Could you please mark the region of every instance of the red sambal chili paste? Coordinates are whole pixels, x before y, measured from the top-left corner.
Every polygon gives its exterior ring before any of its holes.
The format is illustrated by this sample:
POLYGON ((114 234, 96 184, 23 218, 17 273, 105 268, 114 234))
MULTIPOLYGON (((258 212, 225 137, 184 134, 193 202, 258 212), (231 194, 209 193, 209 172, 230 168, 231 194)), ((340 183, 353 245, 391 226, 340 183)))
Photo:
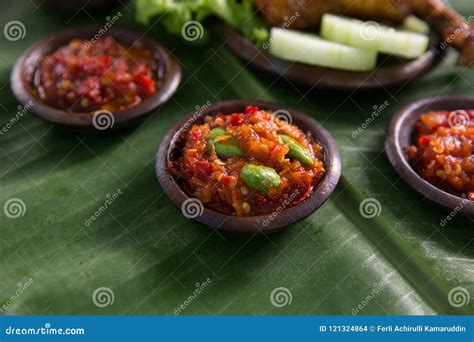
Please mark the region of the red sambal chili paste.
POLYGON ((207 116, 203 124, 195 125, 186 133, 186 139, 182 155, 176 161, 169 161, 168 166, 174 176, 183 179, 183 187, 188 194, 199 199, 209 208, 229 215, 248 216, 267 214, 293 206, 308 198, 325 173, 323 161, 323 148, 308 135, 304 134, 300 129, 257 107, 248 106, 243 113, 219 114, 213 117, 207 116))
POLYGON ((156 92, 157 86, 155 79, 157 64, 150 51, 140 46, 127 47, 118 43, 111 37, 105 36, 93 43, 83 39, 73 39, 68 45, 61 47, 41 61, 35 80, 41 100, 56 108, 63 109, 73 112, 87 112, 99 110, 117 111, 136 105, 156 92))
POLYGON ((407 148, 406 152, 410 161, 418 173, 427 181, 450 193, 460 196, 464 195, 470 200, 474 200, 474 110, 459 110, 452 112, 445 111, 431 112, 421 115, 416 124, 416 144, 407 148))

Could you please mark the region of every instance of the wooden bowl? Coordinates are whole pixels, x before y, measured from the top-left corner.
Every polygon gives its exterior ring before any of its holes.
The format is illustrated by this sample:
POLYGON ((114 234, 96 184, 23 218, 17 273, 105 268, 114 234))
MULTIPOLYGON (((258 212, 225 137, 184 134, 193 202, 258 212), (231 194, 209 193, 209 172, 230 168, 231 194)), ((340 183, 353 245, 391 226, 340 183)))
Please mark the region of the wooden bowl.
POLYGON ((435 97, 423 99, 412 103, 401 109, 394 117, 390 123, 386 134, 385 147, 386 154, 390 162, 401 177, 413 188, 426 198, 446 208, 459 211, 465 214, 474 215, 474 202, 449 193, 433 185, 422 178, 412 167, 405 152, 405 148, 413 144, 415 139, 414 135, 416 122, 421 114, 431 111, 452 111, 460 109, 474 109, 474 97, 454 95, 435 97))
POLYGON ((41 118, 57 125, 73 128, 81 132, 106 132, 132 124, 145 115, 164 103, 174 94, 181 80, 181 68, 178 61, 162 45, 140 33, 120 28, 110 28, 103 36, 110 36, 118 42, 130 46, 139 42, 147 49, 152 52, 158 63, 156 76, 157 86, 157 93, 145 99, 139 104, 114 113, 97 111, 77 113, 55 108, 45 103, 38 97, 34 79, 39 64, 44 57, 52 53, 60 47, 66 45, 74 38, 90 39, 98 34, 100 27, 83 27, 60 32, 39 41, 21 55, 14 67, 11 76, 11 84, 12 90, 17 99, 26 107, 41 118))
POLYGON ((281 76, 290 81, 306 86, 324 89, 348 90, 363 89, 370 89, 402 85, 427 73, 439 64, 446 55, 446 49, 441 49, 441 37, 432 31, 431 35, 430 46, 426 53, 414 60, 409 60, 405 63, 394 65, 379 65, 375 70, 368 72, 359 72, 339 70, 283 60, 270 54, 270 53, 254 44, 237 30, 226 24, 219 23, 217 31, 221 38, 234 54, 246 61, 258 69, 277 76, 281 76))
POLYGON ((311 195, 304 201, 292 207, 285 209, 273 218, 271 214, 246 217, 230 216, 207 208, 198 201, 194 203, 196 215, 191 215, 194 219, 212 228, 227 231, 246 233, 265 233, 277 231, 310 215, 328 199, 338 183, 341 173, 341 163, 337 144, 331 135, 317 122, 308 116, 292 109, 277 105, 254 100, 231 100, 212 105, 202 111, 190 113, 171 128, 161 142, 156 157, 156 173, 159 182, 169 199, 184 212, 185 206, 194 200, 183 190, 179 183, 170 173, 167 166, 168 160, 176 160, 182 153, 180 146, 188 129, 192 127, 193 122, 200 122, 206 115, 226 114, 242 112, 247 105, 255 105, 264 110, 281 111, 289 113, 293 124, 309 134, 324 147, 324 162, 327 172, 311 195))

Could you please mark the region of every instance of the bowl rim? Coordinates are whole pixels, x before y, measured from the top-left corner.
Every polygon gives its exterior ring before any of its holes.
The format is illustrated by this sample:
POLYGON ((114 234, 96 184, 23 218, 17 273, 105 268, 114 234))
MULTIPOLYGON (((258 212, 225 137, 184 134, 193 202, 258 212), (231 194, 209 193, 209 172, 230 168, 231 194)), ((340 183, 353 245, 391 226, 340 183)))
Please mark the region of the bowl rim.
POLYGON ((254 105, 265 110, 284 110, 290 113, 293 123, 305 131, 310 132, 314 139, 318 141, 324 148, 326 173, 310 196, 302 202, 290 208, 285 208, 273 218, 269 218, 273 214, 243 217, 228 215, 212 210, 201 205, 201 214, 192 218, 214 229, 243 233, 266 233, 273 232, 283 229, 289 225, 297 222, 308 216, 318 209, 329 197, 334 190, 341 176, 341 161, 338 147, 336 142, 329 132, 318 122, 307 115, 288 107, 257 100, 228 100, 211 105, 199 113, 191 112, 171 127, 162 140, 156 154, 155 170, 157 178, 164 192, 174 205, 181 209, 184 201, 191 199, 177 183, 173 176, 169 172, 167 166, 168 159, 173 150, 172 145, 179 141, 181 134, 187 130, 192 122, 199 121, 206 115, 214 115, 220 113, 229 114, 237 112, 242 112, 245 106, 254 105), (306 127, 300 127, 300 123, 305 123, 306 127), (263 224, 267 220, 268 224, 263 224))
POLYGON ((390 122, 386 131, 385 148, 385 153, 389 161, 399 175, 404 181, 425 198, 440 205, 445 208, 453 210, 457 210, 465 214, 474 215, 474 202, 447 192, 430 183, 421 177, 413 168, 410 164, 404 151, 407 146, 402 146, 401 135, 401 130, 409 130, 410 137, 414 131, 414 125, 410 125, 406 122, 414 116, 418 117, 423 113, 430 110, 448 110, 453 111, 457 109, 470 109, 465 106, 471 106, 474 110, 474 97, 466 95, 446 95, 441 96, 425 98, 412 102, 399 110, 390 122))
MULTIPOLYGON (((26 50, 17 60, 12 70, 10 78, 12 92, 19 102, 25 106, 30 105, 28 109, 42 119, 57 125, 66 126, 83 129, 93 129, 97 131, 92 122, 93 114, 102 110, 86 112, 72 112, 53 107, 42 102, 34 93, 34 85, 26 77, 32 77, 38 66, 38 62, 47 54, 66 44, 75 38, 88 38, 92 40, 103 28, 93 25, 89 25, 63 30, 40 39, 26 50)), ((167 48, 160 43, 146 35, 126 28, 114 27, 108 29, 99 37, 109 36, 121 43, 134 44, 139 41, 156 57, 162 75, 160 87, 156 93, 134 106, 113 112, 114 127, 119 127, 144 115, 149 113, 161 105, 167 102, 175 92, 180 84, 182 75, 180 63, 175 56, 171 54, 167 48)))
POLYGON ((358 90, 369 90, 401 85, 427 73, 440 64, 446 55, 447 51, 441 48, 442 38, 435 30, 431 30, 430 35, 434 37, 434 42, 423 55, 404 64, 380 68, 378 67, 372 71, 362 72, 340 70, 297 62, 290 62, 274 56, 254 44, 236 29, 223 22, 219 22, 217 26, 220 37, 233 53, 258 69, 277 76, 282 76, 301 85, 324 89, 345 91, 358 90))

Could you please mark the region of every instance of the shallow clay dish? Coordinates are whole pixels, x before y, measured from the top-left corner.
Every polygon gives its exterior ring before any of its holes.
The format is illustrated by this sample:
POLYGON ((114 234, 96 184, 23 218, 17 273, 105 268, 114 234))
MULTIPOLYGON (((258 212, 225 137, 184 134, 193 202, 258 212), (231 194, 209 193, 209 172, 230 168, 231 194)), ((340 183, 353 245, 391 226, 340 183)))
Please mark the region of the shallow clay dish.
MULTIPOLYGON (((269 52, 255 45, 237 30, 221 22, 218 26, 218 31, 222 39, 232 52, 258 69, 278 76, 282 76, 288 80, 302 85, 324 89, 352 90, 359 89, 370 89, 393 86, 402 85, 427 73, 439 64, 446 54, 446 49, 441 49, 441 39, 439 35, 433 32, 431 33, 430 46, 425 54, 414 60, 409 60, 405 63, 389 65, 390 62, 379 64, 375 70, 368 72, 356 72, 339 70, 286 61, 277 57, 272 56, 269 52)), ((387 56, 381 56, 378 61, 384 60, 387 56)))
POLYGON ((337 144, 331 135, 317 122, 308 116, 292 109, 260 101, 246 100, 232 100, 215 104, 197 113, 192 112, 173 126, 165 136, 160 144, 156 157, 156 172, 158 180, 168 197, 174 205, 183 210, 183 204, 186 200, 191 201, 190 197, 182 189, 179 183, 179 179, 175 179, 168 170, 167 161, 176 159, 180 156, 185 133, 195 122, 199 123, 207 115, 215 115, 220 113, 227 114, 238 112, 243 112, 245 107, 249 105, 254 105, 264 110, 279 111, 283 110, 291 115, 292 123, 298 127, 304 132, 309 132, 315 141, 319 142, 324 147, 324 162, 327 172, 311 195, 301 203, 289 208, 285 209, 275 217, 270 219, 271 214, 265 215, 245 217, 231 216, 203 207, 195 207, 195 214, 192 218, 212 228, 228 231, 246 233, 264 233, 273 232, 299 221, 313 213, 317 209, 328 199, 338 183, 341 173, 341 163, 337 144), (262 223, 267 219, 267 224, 262 223))
POLYGON ((110 36, 118 42, 127 46, 132 46, 135 42, 140 42, 144 48, 152 52, 158 64, 156 77, 157 87, 157 92, 136 105, 120 111, 115 111, 112 118, 106 115, 98 116, 96 120, 96 126, 93 125, 93 116, 97 111, 81 113, 71 112, 55 108, 44 103, 37 97, 34 79, 39 64, 43 57, 52 53, 60 47, 66 45, 74 38, 92 39, 99 31, 101 27, 83 27, 60 32, 39 41, 21 55, 14 67, 11 76, 11 85, 13 93, 20 102, 41 118, 55 124, 86 132, 110 131, 134 123, 141 117, 167 101, 177 89, 181 79, 181 68, 176 58, 171 55, 165 47, 140 33, 120 28, 110 28, 103 36, 110 36))
POLYGON ((385 145, 385 152, 390 162, 401 177, 413 188, 426 198, 447 208, 454 209, 469 215, 474 215, 474 202, 466 200, 460 197, 444 191, 423 179, 412 167, 405 152, 405 148, 414 143, 414 134, 416 122, 421 114, 430 111, 452 111, 460 109, 474 109, 474 97, 453 95, 449 96, 435 97, 420 100, 406 106, 398 112, 389 125, 386 136, 385 145))

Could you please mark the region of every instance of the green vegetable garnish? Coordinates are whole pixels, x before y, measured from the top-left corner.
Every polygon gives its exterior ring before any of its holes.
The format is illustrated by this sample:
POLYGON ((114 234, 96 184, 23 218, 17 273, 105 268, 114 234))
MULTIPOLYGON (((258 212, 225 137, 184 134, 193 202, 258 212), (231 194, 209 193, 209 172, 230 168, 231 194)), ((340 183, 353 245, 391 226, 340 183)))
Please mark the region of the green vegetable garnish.
POLYGON ((306 149, 294 139, 286 135, 279 135, 284 143, 289 147, 289 152, 286 154, 290 157, 299 160, 302 164, 307 165, 312 165, 313 161, 312 157, 309 151, 306 149))
POLYGON ((240 175, 244 183, 249 187, 256 190, 265 192, 271 187, 276 187, 280 186, 280 177, 276 171, 272 168, 260 165, 250 164, 246 164, 240 171, 240 175))
POLYGON ((376 67, 377 59, 377 52, 358 48, 325 40, 311 33, 274 27, 271 29, 270 38, 271 43, 269 49, 270 53, 277 57, 290 61, 344 70, 359 71, 367 71, 372 70, 376 67))
POLYGON ((371 21, 361 21, 356 19, 338 16, 327 13, 322 18, 320 33, 323 38, 335 42, 352 46, 368 51, 376 51, 391 55, 407 58, 417 58, 425 53, 429 45, 429 39, 428 35, 405 31, 400 31, 384 25, 371 21))
MULTIPOLYGON (((135 0, 137 20, 145 24, 149 23, 151 18, 159 16, 161 21, 167 30, 175 34, 183 34, 183 27, 193 21, 201 23, 206 18, 214 15, 240 31, 248 38, 257 43, 262 43, 267 40, 269 35, 264 23, 260 16, 255 15, 255 11, 252 0, 150 0, 135 0)), ((201 36, 204 34, 202 25, 197 25, 195 28, 202 31, 197 33, 201 36)))
POLYGON ((221 158, 229 158, 235 156, 243 156, 243 152, 238 145, 236 139, 232 136, 225 130, 221 128, 215 128, 210 131, 210 137, 208 143, 209 149, 213 145, 217 155, 221 158), (222 136, 230 136, 225 140, 216 142, 216 139, 222 136))

